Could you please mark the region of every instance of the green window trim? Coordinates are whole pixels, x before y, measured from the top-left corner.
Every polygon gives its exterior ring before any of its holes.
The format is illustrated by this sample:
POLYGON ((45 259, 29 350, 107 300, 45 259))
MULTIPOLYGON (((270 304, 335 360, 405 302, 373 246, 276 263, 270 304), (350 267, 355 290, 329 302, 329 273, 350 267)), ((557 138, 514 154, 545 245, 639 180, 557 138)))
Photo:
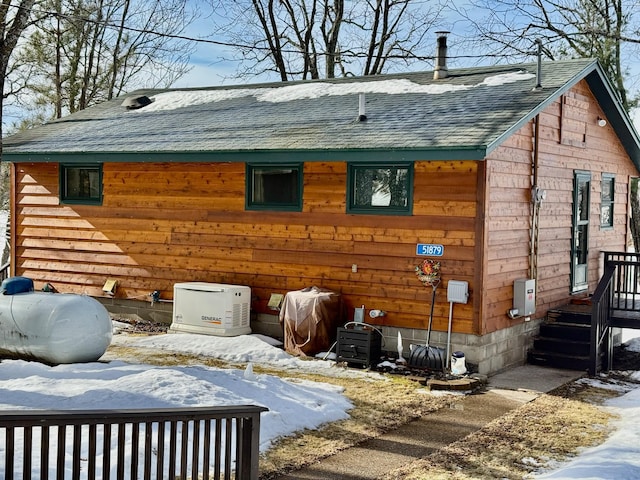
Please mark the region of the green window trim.
POLYGON ((249 210, 278 211, 302 211, 303 179, 303 163, 246 163, 246 181, 245 208, 249 210))
POLYGON ((571 295, 583 291, 588 290, 589 262, 590 232, 591 195, 591 190, 592 182, 591 173, 587 171, 574 170, 572 230, 571 249, 571 295))
POLYGON ((614 225, 614 213, 615 191, 615 174, 603 173, 601 181, 601 193, 600 216, 600 225, 601 229, 613 229, 614 225))
POLYGON ((348 163, 347 182, 347 213, 354 214, 389 215, 412 215, 413 199, 413 181, 414 169, 413 162, 391 162, 387 163, 348 163))
POLYGON ((103 163, 69 164, 61 163, 59 169, 59 192, 60 202, 64 204, 102 205, 103 183, 103 163))

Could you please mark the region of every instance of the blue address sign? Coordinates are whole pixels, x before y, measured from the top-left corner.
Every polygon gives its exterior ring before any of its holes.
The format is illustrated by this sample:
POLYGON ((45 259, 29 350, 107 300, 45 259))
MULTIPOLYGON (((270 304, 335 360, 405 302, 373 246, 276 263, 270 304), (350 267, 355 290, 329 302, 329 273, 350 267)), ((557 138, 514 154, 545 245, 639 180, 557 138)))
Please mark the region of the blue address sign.
POLYGON ((444 246, 440 244, 417 244, 416 251, 416 255, 423 256, 442 256, 444 252, 444 246))

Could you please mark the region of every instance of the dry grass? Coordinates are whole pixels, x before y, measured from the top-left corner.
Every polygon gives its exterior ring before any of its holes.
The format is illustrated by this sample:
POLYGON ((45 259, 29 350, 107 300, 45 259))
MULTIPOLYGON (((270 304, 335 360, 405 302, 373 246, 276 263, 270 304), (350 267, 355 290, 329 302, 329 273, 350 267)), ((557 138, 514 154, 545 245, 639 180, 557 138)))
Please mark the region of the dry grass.
MULTIPOLYGON (((597 406, 616 393, 609 390, 573 383, 549 395, 544 395, 491 422, 482 429, 434 453, 386 476, 384 480, 440 480, 482 479, 491 478, 520 479, 554 461, 563 460, 575 454, 579 448, 600 443, 606 438, 611 415, 597 406)), ((366 440, 377 436, 407 422, 455 402, 451 397, 433 396, 420 393, 421 385, 402 377, 390 377, 377 381, 350 378, 346 379, 302 374, 302 378, 340 385, 355 407, 350 412, 350 419, 332 423, 318 430, 300 432, 296 435, 279 440, 260 461, 261 480, 267 480, 292 471, 366 440)), ((162 365, 202 364, 220 367, 230 366, 217 360, 170 353, 111 346, 110 354, 120 359, 162 365)), ((288 377, 294 374, 254 366, 255 371, 288 377)))
POLYGON ((495 478, 504 479, 521 479, 553 461, 563 460, 575 454, 580 447, 599 444, 606 438, 611 415, 594 405, 580 401, 549 395, 544 395, 497 419, 461 440, 444 447, 437 452, 388 475, 385 480, 397 479, 410 480, 458 480, 495 478))
POLYGON ((315 380, 339 385, 344 388, 344 393, 352 402, 354 407, 350 412, 350 419, 332 423, 318 430, 308 430, 291 437, 284 438, 277 442, 261 460, 260 465, 261 479, 265 480, 286 472, 297 469, 368 439, 374 438, 412 420, 449 404, 451 400, 442 396, 436 397, 419 393, 419 384, 399 377, 377 382, 349 379, 340 379, 323 377, 309 378, 315 380))
MULTIPOLYGON (((350 399, 354 406, 350 413, 349 419, 329 424, 323 428, 301 432, 296 435, 279 440, 260 461, 261 479, 268 479, 304 466, 368 439, 376 437, 414 419, 450 404, 452 399, 442 396, 433 396, 420 392, 424 387, 418 383, 399 376, 380 377, 377 381, 355 378, 338 378, 316 375, 296 375, 296 377, 338 385, 344 389, 345 396, 350 399)), ((109 349, 109 357, 128 361, 142 362, 153 365, 185 365, 198 364, 225 368, 231 365, 214 359, 143 349, 112 345, 109 349)), ((254 372, 259 373, 267 373, 284 377, 292 377, 292 372, 267 369, 254 364, 254 372)), ((243 369, 243 364, 235 366, 243 369)))

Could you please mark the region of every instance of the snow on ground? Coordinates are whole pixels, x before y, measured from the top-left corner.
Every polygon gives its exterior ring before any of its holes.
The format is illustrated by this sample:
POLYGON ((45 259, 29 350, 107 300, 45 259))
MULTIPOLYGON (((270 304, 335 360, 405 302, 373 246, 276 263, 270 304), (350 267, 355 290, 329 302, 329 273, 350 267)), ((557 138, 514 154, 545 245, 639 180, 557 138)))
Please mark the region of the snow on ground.
POLYGON ((290 370, 299 373, 314 373, 334 377, 353 377, 383 379, 379 374, 359 370, 337 367, 335 361, 316 359, 304 359, 290 355, 279 347, 280 342, 275 342, 269 337, 258 335, 244 335, 232 337, 223 337, 184 333, 177 334, 157 335, 142 337, 135 337, 115 334, 112 344, 121 345, 183 353, 197 356, 212 357, 233 364, 243 365, 251 362, 282 370, 290 370))
MULTIPOLYGON (((276 438, 307 428, 316 428, 324 423, 347 418, 351 403, 344 396, 340 387, 326 383, 287 379, 271 375, 253 373, 252 368, 225 369, 202 366, 158 366, 129 364, 109 357, 108 352, 101 362, 53 366, 19 360, 3 360, 0 364, 0 409, 126 409, 252 404, 266 407, 270 410, 261 417, 261 450, 265 450, 276 438)), ((282 368, 312 371, 311 364, 321 371, 335 370, 336 375, 348 370, 336 367, 334 362, 304 361, 290 355, 256 336, 218 337, 190 334, 176 334, 136 337, 124 335, 114 335, 114 343, 213 357, 237 364, 257 363, 274 365, 282 368)))
MULTIPOLYGON (((597 447, 587 449, 569 463, 560 465, 536 478, 570 479, 640 479, 640 389, 637 384, 629 382, 621 382, 614 384, 593 379, 586 380, 602 388, 614 388, 620 392, 621 396, 609 401, 605 406, 620 417, 614 424, 615 431, 606 442, 597 447)), ((335 363, 331 361, 307 361, 291 356, 276 346, 269 345, 257 336, 229 337, 211 337, 185 334, 142 337, 135 339, 128 337, 116 338, 116 342, 123 341, 136 347, 155 348, 170 351, 181 351, 193 354, 212 356, 233 363, 240 364, 250 362, 263 364, 282 369, 294 369, 298 371, 318 371, 325 375, 350 374, 363 375, 360 371, 336 368, 335 363)), ((636 351, 640 351, 640 337, 636 337, 639 331, 625 330, 622 337, 627 348, 636 351)), ((640 381, 640 371, 629 373, 630 380, 640 381)))
POLYGON ((6 247, 7 222, 9 215, 9 211, 0 209, 0 257, 1 257, 6 247))
MULTIPOLYGON (((282 378, 272 375, 254 373, 252 363, 237 369, 225 369, 203 366, 156 366, 126 363, 106 356, 99 362, 52 366, 20 360, 1 360, 0 365, 0 410, 48 409, 127 409, 239 405, 259 405, 269 409, 261 415, 260 448, 263 452, 278 438, 306 429, 315 429, 323 424, 347 418, 352 405, 342 392, 342 388, 328 383, 282 378)), ((162 335, 147 337, 136 337, 123 334, 114 336, 115 343, 125 343, 176 352, 218 357, 233 363, 252 362, 277 365, 283 368, 304 368, 310 372, 309 363, 291 356, 257 336, 229 337, 215 337, 188 334, 162 335)), ((336 373, 340 370, 333 362, 314 362, 323 371, 329 371, 331 363, 336 373)), ((0 438, 0 458, 4 457, 5 437, 0 438)), ((4 478, 4 462, 0 462, 0 478, 4 478)), ((39 475, 38 467, 31 474, 39 475)), ((19 458, 15 465, 22 465, 19 458)))
MULTIPOLYGON (((583 450, 578 456, 566 463, 555 467, 552 471, 544 473, 534 478, 549 479, 611 480, 615 479, 625 480, 640 479, 640 390, 637 383, 620 382, 613 384, 602 382, 597 379, 587 379, 583 380, 601 388, 612 388, 624 394, 606 402, 605 407, 619 417, 613 424, 614 431, 603 444, 583 450)), ((640 337, 633 338, 627 333, 623 338, 628 349, 640 352, 640 337)), ((640 382, 640 371, 629 372, 630 379, 640 382)))
MULTIPOLYGON (((300 372, 316 372, 326 376, 356 375, 363 378, 381 377, 377 374, 337 367, 332 360, 304 360, 290 355, 264 337, 254 335, 237 337, 220 337, 186 334, 139 336, 115 334, 114 344, 219 358, 239 367, 223 369, 198 365, 168 366, 164 367, 126 363, 106 355, 101 362, 50 367, 39 363, 5 359, 0 364, 0 410, 31 409, 82 409, 153 408, 252 404, 266 407, 270 410, 261 416, 260 448, 263 452, 278 438, 307 428, 314 429, 325 423, 347 418, 351 404, 339 387, 328 383, 289 379, 267 374, 253 373, 252 364, 300 372)), ((606 442, 599 446, 586 450, 569 463, 557 466, 553 471, 541 473, 537 478, 572 479, 625 479, 640 478, 640 390, 637 385, 620 383, 616 387, 625 393, 605 406, 621 418, 615 423, 616 430, 606 442)), ((640 338, 630 338, 627 347, 640 351, 640 338)), ((4 452, 4 438, 0 438, 0 459, 4 452)), ((640 381, 640 372, 630 372, 631 377, 640 381)), ((0 465, 0 479, 3 475, 4 465, 0 465)))

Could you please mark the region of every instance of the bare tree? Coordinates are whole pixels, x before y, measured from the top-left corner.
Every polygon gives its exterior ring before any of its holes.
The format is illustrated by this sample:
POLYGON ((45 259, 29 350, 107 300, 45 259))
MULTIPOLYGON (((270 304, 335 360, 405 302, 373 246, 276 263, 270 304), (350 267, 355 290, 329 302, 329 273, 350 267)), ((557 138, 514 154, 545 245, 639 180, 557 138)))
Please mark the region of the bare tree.
POLYGON ((21 51, 20 63, 33 65, 36 70, 29 83, 28 89, 35 94, 36 111, 41 115, 42 110, 53 106, 54 110, 44 115, 57 118, 119 95, 132 85, 157 86, 168 86, 188 71, 188 58, 194 46, 174 37, 183 31, 192 19, 185 11, 185 0, 168 0, 149 2, 138 0, 44 0, 41 9, 47 16, 40 21, 21 51))
POLYGON ((519 61, 536 51, 535 42, 541 40, 543 48, 543 54, 550 59, 591 57, 599 60, 616 88, 624 107, 628 110, 636 105, 637 99, 630 98, 625 84, 629 73, 624 66, 624 55, 637 55, 636 47, 640 42, 640 3, 636 0, 474 0, 471 6, 460 12, 472 23, 475 30, 472 35, 474 43, 481 42, 485 49, 499 58, 519 61))
POLYGON ((0 156, 2 151, 3 113, 5 102, 7 98, 18 93, 22 86, 7 79, 8 74, 15 68, 11 66, 11 59, 20 39, 31 22, 32 16, 32 9, 37 0, 24 0, 13 3, 11 0, 3 0, 0 7, 0 90, 2 94, 0 98, 0 156))
MULTIPOLYGON (((517 60, 532 53, 536 40, 540 40, 545 55, 549 58, 597 58, 610 78, 624 108, 628 111, 637 106, 639 97, 631 98, 626 83, 631 80, 622 60, 627 56, 637 56, 637 46, 640 42, 640 3, 636 0, 476 0, 470 9, 465 10, 465 17, 473 23, 476 33, 487 48, 493 45, 493 53, 517 60), (485 12, 478 17, 477 11, 485 12)), ((640 202, 638 198, 638 180, 634 179, 631 185, 631 216, 630 229, 636 251, 640 248, 640 202)))
MULTIPOLYGON (((232 2, 213 0, 214 9, 220 19, 216 24, 216 32, 226 37, 240 56, 232 58, 240 63, 239 74, 243 76, 262 74, 266 72, 276 73, 280 80, 330 78, 355 74, 374 75, 393 68, 415 63, 417 58, 424 52, 427 35, 438 20, 441 9, 418 0, 238 0, 232 2)), ((432 50, 430 42, 428 51, 432 50)))

